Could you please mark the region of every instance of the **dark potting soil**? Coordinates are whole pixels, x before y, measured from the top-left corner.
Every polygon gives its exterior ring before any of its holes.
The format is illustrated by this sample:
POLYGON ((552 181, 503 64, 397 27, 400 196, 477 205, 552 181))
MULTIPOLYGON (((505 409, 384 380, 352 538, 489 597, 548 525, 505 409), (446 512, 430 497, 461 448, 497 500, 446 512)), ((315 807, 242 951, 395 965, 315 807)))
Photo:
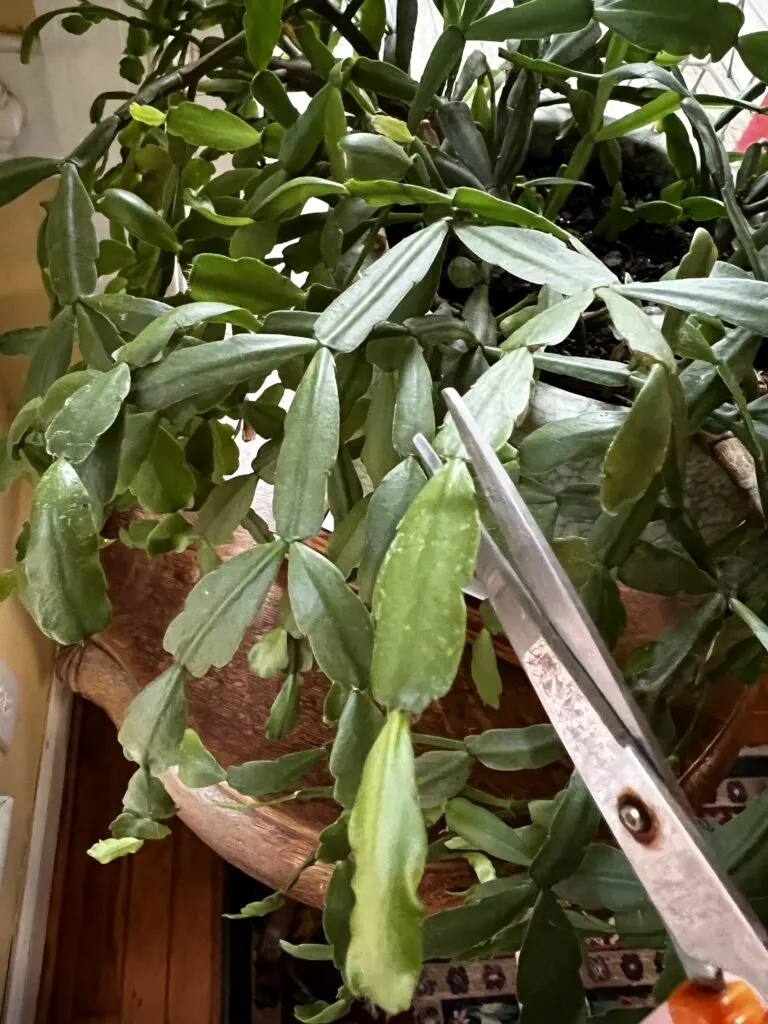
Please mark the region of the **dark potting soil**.
MULTIPOLYGON (((669 226, 639 223, 622 234, 619 239, 610 242, 594 234, 595 227, 603 213, 591 197, 578 196, 573 198, 557 221, 583 242, 621 281, 628 273, 634 281, 655 281, 678 264, 688 249, 695 223, 669 226)), ((605 319, 598 319, 580 329, 558 347, 559 351, 569 354, 599 358, 616 358, 623 351, 605 319)), ((500 271, 493 275, 490 290, 490 303, 495 315, 499 315, 517 303, 532 291, 532 286, 500 271)))
MULTIPOLYGON (((597 159, 592 159, 583 178, 593 187, 575 186, 556 221, 577 237, 622 280, 628 275, 635 281, 656 280, 680 262, 687 250, 696 225, 691 221, 669 226, 640 221, 620 234, 618 238, 609 240, 598 229, 601 220, 610 209, 612 189, 608 184, 597 159)), ((632 207, 658 199, 661 188, 673 179, 671 172, 660 159, 659 151, 652 146, 634 143, 624 149, 622 182, 627 206, 632 207)), ((558 348, 564 353, 600 358, 622 358, 626 355, 603 317, 587 322, 558 348)), ((492 279, 490 301, 496 315, 507 310, 531 291, 531 285, 499 272, 492 279)), ((569 147, 565 139, 557 145, 563 151, 548 153, 545 158, 529 158, 524 174, 529 180, 550 174, 556 161, 567 160, 569 147)))
MULTIPOLYGON (((621 233, 617 239, 608 240, 598 230, 598 225, 610 208, 611 192, 597 160, 592 160, 584 177, 593 187, 575 186, 556 222, 581 240, 621 281, 628 275, 635 281, 657 280, 679 263, 687 251, 696 226, 692 220, 671 226, 641 221, 621 233)), ((629 167, 625 151, 622 180, 627 206, 633 207, 658 199, 661 188, 671 180, 660 170, 657 152, 639 146, 633 149, 634 161, 629 167), (642 165, 647 153, 650 166, 642 165)), ((618 343, 606 321, 598 319, 577 332, 558 347, 563 353, 600 358, 625 357, 622 346, 618 343)), ((491 304, 497 314, 509 308, 531 290, 531 286, 505 275, 499 275, 499 280, 492 282, 491 304)), ((552 165, 549 159, 546 165, 537 166, 538 161, 529 161, 525 176, 532 178, 545 175, 552 165)))
MULTIPOLYGON (((679 263, 687 251, 697 224, 691 220, 668 226, 640 221, 612 240, 605 239, 597 227, 610 208, 612 191, 596 157, 591 162, 582 178, 593 187, 575 186, 557 219, 558 223, 577 237, 623 281, 627 275, 636 282, 657 280, 679 263)), ((623 172, 621 179, 628 207, 634 207, 658 199, 661 189, 676 178, 663 152, 650 141, 630 138, 622 141, 623 172)), ((595 316, 589 315, 557 349, 562 353, 597 358, 627 360, 626 348, 615 337, 604 313, 598 310, 595 316)), ((557 169, 566 164, 573 146, 572 138, 553 141, 551 137, 537 152, 532 148, 523 171, 526 180, 557 174, 557 169)), ((492 312, 498 317, 539 288, 497 269, 491 277, 489 298, 492 312)), ((457 288, 444 272, 438 291, 439 297, 460 312, 471 290, 457 288)), ((545 377, 572 390, 595 394, 604 390, 570 379, 545 377)), ((396 224, 387 227, 389 245, 395 244, 412 231, 412 225, 396 224)), ((444 263, 446 269, 453 257, 471 254, 451 235, 444 263)), ((614 400, 619 397, 614 390, 611 396, 614 400)))
MULTIPOLYGON (((692 222, 671 226, 640 222, 621 234, 617 240, 609 241, 593 232, 605 208, 598 206, 597 197, 581 189, 581 195, 573 196, 557 222, 577 237, 622 281, 627 274, 635 281, 657 281, 680 261, 687 251, 696 225, 692 222)), ((606 322, 598 320, 570 338, 560 346, 560 350, 570 354, 602 358, 609 358, 624 351, 606 322)))
MULTIPOLYGON (((598 225, 610 208, 611 192, 598 161, 594 158, 583 177, 593 187, 575 186, 556 221, 577 237, 623 281, 626 274, 636 281, 657 280, 680 261, 688 249, 696 224, 690 220, 673 226, 639 222, 625 231, 615 240, 608 240, 597 231, 598 225)), ((660 161, 659 152, 655 147, 635 143, 623 153, 624 167, 622 182, 628 206, 633 207, 659 198, 660 189, 675 177, 660 161)), ((601 358, 626 358, 623 350, 604 317, 588 321, 557 349, 563 353, 601 358)), ((537 287, 497 269, 490 282, 490 303, 493 313, 498 316, 518 303, 537 287)), ((567 161, 570 147, 568 140, 562 140, 541 158, 529 157, 524 170, 525 177, 530 180, 556 173, 556 168, 567 161)), ((440 297, 459 307, 466 301, 470 291, 456 288, 445 275, 440 287, 440 297)), ((448 250, 446 264, 456 255, 467 254, 454 238, 448 250)))

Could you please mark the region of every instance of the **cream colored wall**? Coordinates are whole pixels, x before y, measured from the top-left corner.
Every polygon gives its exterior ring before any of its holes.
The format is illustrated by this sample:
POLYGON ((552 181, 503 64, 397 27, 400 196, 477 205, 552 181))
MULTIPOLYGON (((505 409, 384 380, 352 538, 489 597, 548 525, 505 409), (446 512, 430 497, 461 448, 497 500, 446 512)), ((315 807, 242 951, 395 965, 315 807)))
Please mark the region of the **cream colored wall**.
MULTIPOLYGON (((7 752, 0 751, 0 794, 10 794, 14 801, 11 827, 4 869, 0 873, 0 1006, 23 886, 25 862, 48 705, 53 647, 38 631, 18 602, 12 598, 0 604, 0 669, 4 664, 18 683, 17 714, 13 739, 7 752)), ((40 200, 51 190, 47 182, 0 211, 0 331, 46 322, 48 302, 40 282, 35 259, 35 234, 41 218, 40 200)), ((13 564, 14 539, 28 512, 29 488, 18 483, 0 497, 0 569, 13 564)), ((0 435, 5 434, 16 406, 26 367, 26 359, 0 356, 0 435)))

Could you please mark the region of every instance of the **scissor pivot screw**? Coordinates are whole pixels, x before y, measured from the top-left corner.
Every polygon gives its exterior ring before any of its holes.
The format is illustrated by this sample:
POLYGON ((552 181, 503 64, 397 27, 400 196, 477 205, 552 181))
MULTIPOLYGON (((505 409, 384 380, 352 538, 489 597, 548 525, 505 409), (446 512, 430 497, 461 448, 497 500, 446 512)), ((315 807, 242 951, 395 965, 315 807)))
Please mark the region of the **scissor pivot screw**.
POLYGON ((619 798, 618 805, 619 817, 622 824, 633 837, 639 842, 648 843, 652 841, 656 833, 656 826, 655 819, 651 811, 639 797, 631 793, 624 793, 619 798))

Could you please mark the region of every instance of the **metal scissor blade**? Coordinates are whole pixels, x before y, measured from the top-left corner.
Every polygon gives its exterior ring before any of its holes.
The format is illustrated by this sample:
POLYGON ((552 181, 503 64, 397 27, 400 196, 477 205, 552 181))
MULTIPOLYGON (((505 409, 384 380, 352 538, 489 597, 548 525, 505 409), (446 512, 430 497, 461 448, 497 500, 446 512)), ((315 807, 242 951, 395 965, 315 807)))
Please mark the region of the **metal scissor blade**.
MULTIPOLYGON (((599 640, 591 651, 593 660, 619 678, 606 686, 594 679, 582 651, 574 652, 572 636, 562 632, 557 616, 544 613, 544 590, 557 611, 563 590, 571 596, 571 614, 590 622, 568 581, 562 581, 557 562, 493 452, 477 438, 476 428, 457 396, 447 398, 458 430, 491 507, 513 552, 526 556, 526 533, 538 541, 526 563, 528 579, 483 530, 476 574, 564 746, 680 950, 689 971, 698 976, 711 965, 744 979, 768 999, 768 956, 765 932, 722 873, 715 867, 697 825, 665 761, 654 756, 655 745, 615 666, 599 640), (641 809, 649 826, 640 834, 629 828, 622 814, 627 807, 641 809), (552 571, 546 588, 541 587, 541 564, 552 571)), ((433 472, 440 460, 422 437, 416 447, 433 472)))
POLYGON ((568 578, 554 555, 519 493, 490 446, 484 442, 474 421, 458 393, 451 388, 442 392, 461 439, 473 465, 481 488, 500 529, 514 568, 573 655, 580 663, 640 748, 645 750, 661 772, 666 772, 665 763, 651 734, 610 655, 568 578))
POLYGON ((768 999, 768 956, 765 932, 727 880, 712 861, 705 842, 694 820, 631 740, 627 741, 610 724, 610 710, 602 706, 602 694, 591 686, 583 668, 545 622, 525 613, 526 591, 516 591, 515 577, 504 572, 504 555, 485 548, 478 562, 478 576, 486 587, 490 601, 521 662, 551 722, 598 807, 684 957, 685 966, 694 977, 706 975, 709 964, 745 980, 768 999), (637 836, 628 829, 623 817, 628 807, 638 811, 647 826, 637 836))

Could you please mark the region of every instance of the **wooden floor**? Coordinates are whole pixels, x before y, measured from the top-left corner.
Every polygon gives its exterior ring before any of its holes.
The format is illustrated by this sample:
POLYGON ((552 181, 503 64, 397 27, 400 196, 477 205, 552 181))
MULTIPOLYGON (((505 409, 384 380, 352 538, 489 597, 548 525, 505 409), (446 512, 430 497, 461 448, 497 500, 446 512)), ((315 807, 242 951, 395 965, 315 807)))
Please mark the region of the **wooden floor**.
POLYGON ((139 854, 102 866, 85 855, 90 844, 108 835, 108 823, 120 811, 122 794, 134 766, 123 758, 113 727, 103 712, 89 703, 76 698, 70 752, 36 1024, 219 1024, 221 1017, 221 926, 223 863, 178 821, 172 823, 173 836, 158 842, 147 842, 139 854))

